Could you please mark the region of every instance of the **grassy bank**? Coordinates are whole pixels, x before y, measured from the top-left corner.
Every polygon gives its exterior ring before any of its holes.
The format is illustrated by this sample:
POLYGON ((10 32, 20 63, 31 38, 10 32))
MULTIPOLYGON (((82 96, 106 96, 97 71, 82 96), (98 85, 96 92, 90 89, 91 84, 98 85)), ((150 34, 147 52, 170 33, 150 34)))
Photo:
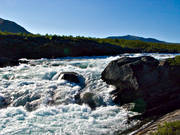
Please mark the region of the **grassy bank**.
POLYGON ((165 122, 163 125, 159 125, 158 129, 156 129, 158 130, 150 134, 153 135, 180 135, 180 121, 175 121, 173 122, 165 122))
POLYGON ((121 46, 121 47, 126 48, 132 49, 136 51, 145 52, 168 52, 166 53, 180 52, 180 44, 164 43, 155 43, 145 42, 137 40, 130 40, 118 39, 120 40, 116 39, 97 39, 98 42, 102 43, 102 42, 111 44, 121 46))
POLYGON ((145 52, 149 53, 153 52, 166 53, 180 53, 180 44, 152 43, 130 40, 107 39, 95 38, 82 37, 76 36, 78 37, 66 36, 49 35, 31 34, 24 34, 22 33, 16 34, 5 32, 0 32, 0 57, 23 58, 51 58, 71 56, 90 56, 111 55, 115 55, 123 53, 140 53, 145 52))
POLYGON ((168 59, 168 61, 170 65, 175 65, 173 66, 178 65, 180 65, 180 55, 178 56, 176 56, 176 57, 172 59, 168 59))

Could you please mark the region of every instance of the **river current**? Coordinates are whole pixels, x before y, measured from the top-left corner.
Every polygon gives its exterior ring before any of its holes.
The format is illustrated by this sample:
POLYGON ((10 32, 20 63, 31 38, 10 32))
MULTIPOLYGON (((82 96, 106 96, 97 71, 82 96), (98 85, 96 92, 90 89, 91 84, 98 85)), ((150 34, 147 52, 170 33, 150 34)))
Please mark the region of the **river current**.
POLYGON ((28 135, 26 134, 35 135, 97 135, 114 134, 129 128, 136 124, 138 121, 127 122, 127 117, 136 115, 136 113, 128 111, 114 104, 109 93, 116 88, 113 86, 108 85, 100 79, 101 77, 101 73, 109 63, 111 61, 121 57, 134 57, 148 55, 160 59, 170 58, 179 54, 124 54, 119 56, 95 57, 82 57, 72 58, 50 59, 28 60, 29 64, 20 64, 19 66, 0 68, 0 97, 8 96, 12 102, 8 107, 0 109, 0 135, 28 135), (75 96, 79 91, 94 92, 101 100, 98 107, 93 111, 88 105, 84 104, 80 105, 75 102, 75 96), (76 72, 84 77, 86 86, 82 90, 79 85, 64 80, 54 79, 54 76, 59 73, 64 72, 76 72), (38 97, 39 105, 37 109, 31 112, 26 110, 23 103, 27 97, 27 95, 38 97), (55 105, 50 105, 48 104, 53 98, 51 93, 58 93, 59 99, 58 97, 55 105))

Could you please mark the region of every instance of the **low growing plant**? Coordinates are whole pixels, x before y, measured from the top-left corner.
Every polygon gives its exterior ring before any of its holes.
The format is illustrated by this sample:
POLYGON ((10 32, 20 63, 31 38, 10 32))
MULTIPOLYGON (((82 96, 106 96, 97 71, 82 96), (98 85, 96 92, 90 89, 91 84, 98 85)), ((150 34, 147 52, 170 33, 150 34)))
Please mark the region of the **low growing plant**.
POLYGON ((175 121, 173 122, 166 122, 162 125, 159 125, 157 131, 156 131, 150 134, 153 135, 180 135, 180 121, 175 121))

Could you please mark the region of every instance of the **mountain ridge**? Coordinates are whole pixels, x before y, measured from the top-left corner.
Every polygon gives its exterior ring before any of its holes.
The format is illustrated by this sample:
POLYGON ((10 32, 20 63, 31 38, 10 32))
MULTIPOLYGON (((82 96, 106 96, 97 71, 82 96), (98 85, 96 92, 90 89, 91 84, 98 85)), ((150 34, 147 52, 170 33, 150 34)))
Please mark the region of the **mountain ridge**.
POLYGON ((12 21, 7 20, 0 18, 0 31, 4 32, 19 33, 24 33, 28 34, 31 32, 29 32, 24 28, 18 24, 12 21))
MULTIPOLYGON (((17 33, 21 33, 32 34, 23 27, 15 22, 8 20, 6 20, 0 17, 0 31, 4 32, 17 33)), ((175 43, 163 41, 159 40, 155 38, 147 38, 138 36, 130 35, 127 35, 123 36, 109 36, 105 38, 101 38, 104 39, 118 39, 133 40, 137 40, 145 42, 158 43, 174 44, 178 44, 180 43, 175 43)))
POLYGON ((164 41, 163 41, 153 38, 146 38, 132 35, 126 35, 124 36, 110 36, 106 38, 111 39, 120 39, 133 40, 138 40, 146 42, 159 43, 168 43, 164 41))

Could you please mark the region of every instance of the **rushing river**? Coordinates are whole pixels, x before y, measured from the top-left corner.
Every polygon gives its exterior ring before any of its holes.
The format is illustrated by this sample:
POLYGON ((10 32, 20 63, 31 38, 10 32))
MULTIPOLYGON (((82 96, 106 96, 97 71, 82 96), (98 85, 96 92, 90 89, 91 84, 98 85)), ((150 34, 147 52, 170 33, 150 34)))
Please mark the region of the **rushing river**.
POLYGON ((0 135, 25 135, 29 134, 36 135, 86 135, 98 135, 113 134, 118 131, 122 131, 136 124, 138 121, 127 122, 127 117, 136 115, 136 113, 127 111, 124 109, 113 104, 111 97, 109 93, 116 88, 108 85, 100 79, 101 77, 101 73, 110 61, 111 61, 124 56, 135 57, 145 55, 149 55, 159 59, 161 59, 173 57, 179 54, 125 54, 120 56, 106 57, 89 57, 73 58, 55 59, 51 59, 29 60, 29 64, 23 64, 13 67, 0 68, 0 97, 7 96, 5 97, 10 97, 11 103, 7 108, 0 109, 0 135), (79 91, 94 92, 101 100, 98 107, 93 111, 87 104, 79 105, 75 103, 75 96, 79 91), (75 72, 83 76, 85 79, 86 86, 82 90, 79 85, 65 81, 66 80, 53 79, 55 75, 63 71, 70 72, 75 72), (39 105, 35 111, 30 112, 26 110, 23 103, 29 94, 32 98, 36 94, 39 105), (55 105, 51 105, 47 104, 53 99, 52 93, 58 93, 59 99, 58 97, 55 105))

